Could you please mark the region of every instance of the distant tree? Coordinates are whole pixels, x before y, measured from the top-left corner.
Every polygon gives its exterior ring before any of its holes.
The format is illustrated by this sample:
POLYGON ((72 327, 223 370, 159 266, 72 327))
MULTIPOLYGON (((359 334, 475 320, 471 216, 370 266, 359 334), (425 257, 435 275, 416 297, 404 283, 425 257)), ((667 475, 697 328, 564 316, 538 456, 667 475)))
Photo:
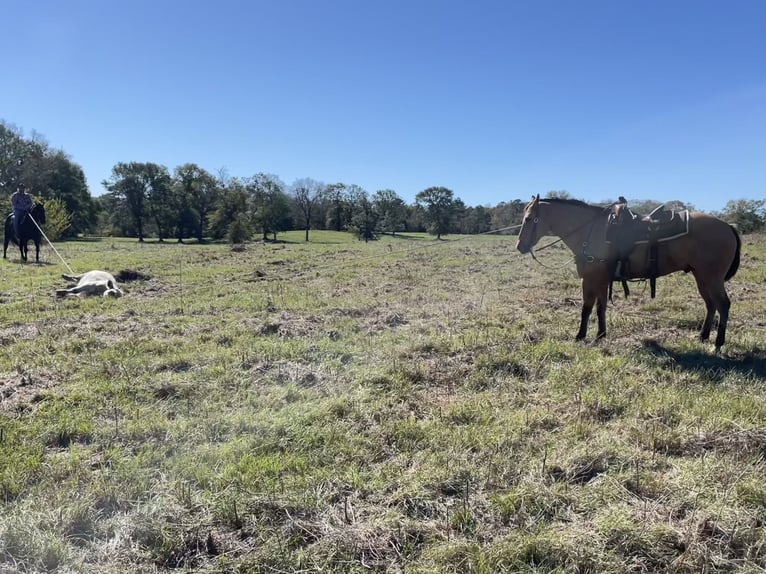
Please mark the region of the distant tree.
POLYGON ((510 202, 502 202, 490 209, 491 227, 492 230, 503 230, 508 229, 510 233, 518 234, 524 211, 526 204, 519 199, 515 199, 510 202))
POLYGON ((142 164, 143 173, 142 180, 145 187, 146 199, 145 205, 156 228, 158 240, 162 243, 165 238, 171 236, 175 220, 175 212, 174 207, 177 203, 177 190, 173 186, 167 167, 152 163, 142 164))
POLYGON ((45 213, 46 217, 45 230, 46 235, 50 241, 55 241, 63 237, 71 225, 71 215, 68 211, 65 203, 59 199, 50 199, 45 202, 45 213))
POLYGON ((471 207, 466 208, 460 224, 460 232, 467 234, 478 234, 485 233, 491 230, 492 219, 490 210, 487 207, 481 206, 471 207))
POLYGON ((225 186, 221 188, 216 207, 210 217, 210 233, 216 239, 222 239, 229 235, 230 228, 236 221, 237 229, 235 234, 239 240, 244 234, 248 239, 253 231, 252 213, 249 194, 245 183, 236 178, 227 178, 225 186))
POLYGON ((39 134, 34 133, 29 137, 25 137, 21 130, 0 121, 0 193, 5 189, 6 202, 18 183, 23 181, 34 196, 41 199, 57 198, 64 202, 72 220, 71 225, 63 232, 67 237, 96 228, 96 213, 95 204, 89 192, 84 174, 80 166, 74 163, 63 151, 52 149, 39 134))
POLYGON ((766 228, 766 200, 760 200, 736 199, 728 201, 723 211, 720 215, 725 221, 737 226, 738 230, 744 234, 761 231, 766 228))
POLYGON ((214 208, 219 190, 218 184, 215 177, 195 163, 188 163, 177 167, 174 176, 175 184, 179 190, 177 206, 178 230, 178 238, 180 242, 184 234, 183 230, 187 221, 192 222, 193 232, 199 243, 203 242, 208 220, 214 208))
POLYGON ((119 163, 112 168, 111 179, 105 180, 102 184, 107 191, 116 201, 124 204, 136 228, 139 243, 144 241, 144 228, 146 224, 147 210, 146 206, 148 194, 144 164, 136 162, 119 163))
POLYGON ((440 239, 442 235, 448 233, 450 229, 455 208, 454 192, 444 187, 431 187, 418 193, 415 199, 417 204, 423 208, 426 220, 428 224, 428 232, 440 239))
POLYGON ((426 215, 423 206, 416 203, 405 206, 405 230, 412 232, 422 232, 426 231, 427 227, 426 215))
POLYGON ((91 232, 97 227, 96 207, 88 188, 83 170, 79 165, 72 162, 63 151, 55 151, 47 155, 45 162, 46 168, 46 195, 50 198, 55 198, 63 202, 71 223, 62 230, 62 237, 70 237, 91 232))
POLYGON ((567 199, 573 199, 573 197, 568 191, 564 190, 553 190, 548 192, 545 196, 546 198, 567 199))
POLYGON ((325 185, 310 178, 303 178, 295 181, 292 186, 292 194, 295 204, 301 215, 304 224, 305 234, 305 241, 309 242, 309 231, 311 227, 312 218, 312 214, 315 207, 321 199, 326 187, 325 185))
POLYGON ((251 178, 247 188, 251 196, 254 209, 253 220, 255 228, 260 230, 265 241, 270 233, 275 241, 278 232, 287 231, 292 225, 292 221, 289 198, 284 190, 284 185, 276 176, 260 173, 251 178))
POLYGON ((406 206, 404 200, 397 195, 396 192, 390 189, 384 189, 376 192, 372 198, 373 206, 379 217, 379 227, 382 231, 391 233, 393 236, 398 231, 404 229, 406 222, 406 206))
POLYGON ((342 231, 348 227, 351 211, 347 196, 347 185, 341 182, 327 185, 324 191, 322 200, 324 204, 326 217, 325 224, 327 228, 336 231, 342 231))
POLYGON ((97 234, 104 236, 135 237, 138 234, 133 221, 125 202, 110 193, 105 193, 93 199, 96 207, 97 221, 96 230, 97 234))
POLYGON ((358 238, 366 242, 375 239, 375 231, 378 219, 378 215, 368 194, 364 189, 357 185, 351 185, 347 187, 347 195, 349 203, 352 207, 352 213, 351 222, 349 228, 358 238))
MULTIPOLYGON (((674 200, 662 201, 654 199, 629 199, 628 204, 631 210, 635 213, 645 215, 651 212, 658 207, 664 205, 666 209, 677 210, 683 210, 687 209, 691 211, 696 210, 692 204, 683 202, 679 200, 674 200)), ((604 202, 605 204, 614 202, 612 200, 604 202)))
POLYGON ((23 180, 24 172, 26 168, 24 164, 24 160, 27 155, 27 143, 19 129, 0 121, 0 189, 4 190, 9 196, 16 190, 17 184, 23 180))

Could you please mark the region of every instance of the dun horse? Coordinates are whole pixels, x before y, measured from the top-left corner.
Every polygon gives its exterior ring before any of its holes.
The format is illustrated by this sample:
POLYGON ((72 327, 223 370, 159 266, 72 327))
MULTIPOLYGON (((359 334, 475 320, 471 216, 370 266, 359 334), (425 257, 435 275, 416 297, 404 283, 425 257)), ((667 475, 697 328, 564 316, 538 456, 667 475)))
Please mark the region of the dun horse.
POLYGON ((7 218, 5 223, 4 244, 3 258, 6 258, 6 254, 9 243, 13 242, 19 246, 22 261, 27 261, 28 249, 28 243, 30 240, 34 241, 36 250, 36 261, 39 262, 39 258, 41 239, 42 234, 39 225, 45 224, 45 211, 42 203, 35 203, 33 207, 25 216, 19 224, 19 233, 20 237, 15 237, 13 222, 14 215, 10 214, 7 218))
MULTIPOLYGON (((692 273, 706 308, 706 314, 700 334, 702 342, 709 339, 716 312, 719 318, 715 347, 717 353, 724 344, 729 313, 730 301, 725 288, 725 282, 734 276, 739 266, 741 243, 739 235, 731 225, 713 216, 697 212, 688 213, 687 231, 675 238, 660 242, 650 256, 649 247, 646 243, 636 244, 629 257, 630 278, 645 278, 661 276, 680 271, 692 273)), ((607 219, 612 209, 587 204, 576 200, 554 199, 541 199, 537 195, 526 207, 516 249, 525 254, 531 252, 541 237, 547 235, 558 236, 574 254, 578 274, 582 279, 583 301, 580 326, 575 339, 581 340, 586 337, 589 319, 595 302, 597 306, 598 331, 597 338, 606 337, 606 308, 614 261, 614 256, 607 238, 607 219)))

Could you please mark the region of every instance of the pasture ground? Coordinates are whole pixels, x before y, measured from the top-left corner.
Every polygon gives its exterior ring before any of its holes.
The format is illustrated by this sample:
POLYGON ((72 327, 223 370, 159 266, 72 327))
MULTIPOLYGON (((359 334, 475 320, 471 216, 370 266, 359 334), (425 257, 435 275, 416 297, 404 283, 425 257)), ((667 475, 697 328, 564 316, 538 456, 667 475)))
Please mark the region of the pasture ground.
POLYGON ((658 299, 649 300, 647 286, 633 285, 631 299, 616 298, 608 313, 608 339, 599 343, 574 343, 580 304, 579 284, 568 250, 556 247, 539 254, 551 271, 516 253, 514 237, 386 237, 366 245, 342 234, 312 233, 307 245, 296 232, 283 243, 249 244, 243 252, 226 245, 176 245, 106 239, 56 244, 75 272, 138 270, 150 279, 125 283, 124 299, 54 299, 65 269, 47 246, 41 264, 19 264, 16 251, 0 270, 0 572, 386 572, 431 573, 550 572, 763 572, 766 567, 766 236, 744 236, 741 269, 728 286, 733 304, 723 357, 696 340, 704 309, 690 276, 679 274, 658 280, 658 299))

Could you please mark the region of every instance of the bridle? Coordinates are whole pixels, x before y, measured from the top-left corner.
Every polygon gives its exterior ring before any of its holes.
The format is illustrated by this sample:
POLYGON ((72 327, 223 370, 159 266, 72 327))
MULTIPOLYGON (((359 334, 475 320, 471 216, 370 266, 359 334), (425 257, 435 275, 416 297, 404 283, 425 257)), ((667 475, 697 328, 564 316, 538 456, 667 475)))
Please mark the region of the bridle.
MULTIPOLYGON (((562 241, 578 232, 588 225, 591 226, 588 234, 588 238, 581 245, 582 250, 580 254, 574 256, 576 260, 579 255, 587 263, 594 263, 595 257, 587 252, 594 226, 601 216, 600 214, 593 217, 566 234, 536 250, 542 251, 562 241)), ((536 231, 540 218, 540 200, 535 201, 532 224, 533 224, 530 235, 534 240, 536 231)), ((547 266, 537 259, 534 248, 530 246, 530 254, 535 262, 548 269, 558 269, 555 267, 547 266)), ((604 211, 616 205, 616 202, 604 208, 604 211)))

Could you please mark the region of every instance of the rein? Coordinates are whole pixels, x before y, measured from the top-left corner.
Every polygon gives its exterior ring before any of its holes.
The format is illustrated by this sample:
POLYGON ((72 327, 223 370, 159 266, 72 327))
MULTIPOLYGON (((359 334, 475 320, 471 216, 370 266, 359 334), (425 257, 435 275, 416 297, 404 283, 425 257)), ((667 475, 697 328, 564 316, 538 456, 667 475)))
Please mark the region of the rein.
MULTIPOLYGON (((578 232, 588 225, 591 225, 591 231, 588 235, 589 239, 592 232, 592 227, 602 215, 597 215, 574 229, 570 232, 547 244, 536 251, 542 251, 562 241, 578 232)), ((530 253, 533 259, 540 265, 545 268, 555 270, 562 268, 563 266, 554 267, 545 265, 537 259, 534 249, 530 249, 530 253)), ((539 201, 535 206, 535 216, 533 220, 533 233, 539 220, 539 201)), ((585 255, 585 251, 589 244, 586 240, 582 245, 582 252, 588 262, 593 262, 593 256, 585 255)), ((603 208, 604 211, 617 204, 614 203, 603 208)), ((575 259, 578 257, 575 254, 575 259)))

